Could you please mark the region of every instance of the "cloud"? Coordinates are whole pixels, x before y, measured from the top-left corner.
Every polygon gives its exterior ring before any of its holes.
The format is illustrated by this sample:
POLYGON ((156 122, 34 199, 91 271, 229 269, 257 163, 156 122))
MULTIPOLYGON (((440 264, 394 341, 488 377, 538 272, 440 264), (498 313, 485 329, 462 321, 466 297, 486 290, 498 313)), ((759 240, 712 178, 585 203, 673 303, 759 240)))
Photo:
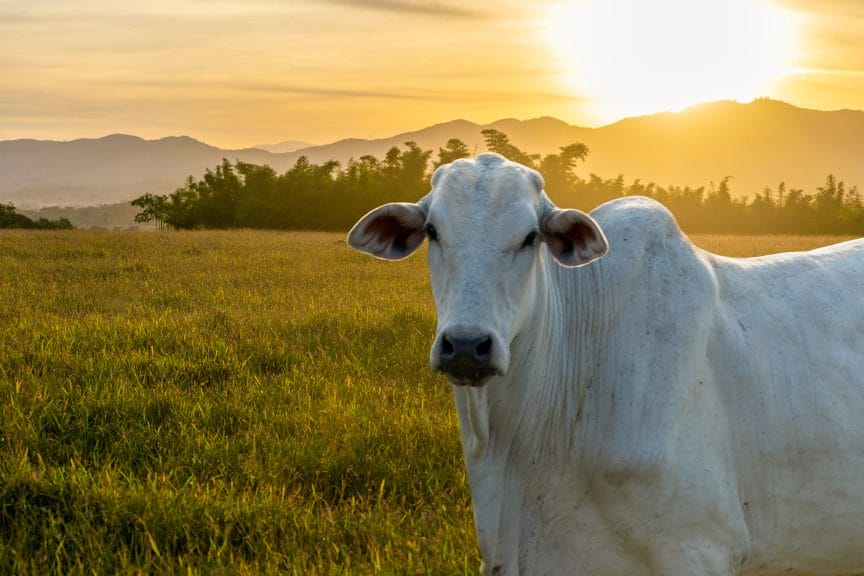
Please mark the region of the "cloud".
POLYGON ((342 97, 355 98, 380 98, 403 99, 420 99, 416 96, 383 91, 363 90, 332 88, 325 88, 313 86, 287 85, 256 83, 248 83, 246 84, 235 84, 233 87, 256 92, 269 92, 318 96, 342 97))
POLYGON ((420 0, 320 0, 327 3, 371 10, 431 16, 440 16, 466 18, 473 18, 479 16, 478 12, 459 6, 452 5, 437 1, 427 2, 420 0))
POLYGON ((864 69, 843 69, 824 67, 799 67, 794 71, 798 74, 826 76, 831 76, 843 78, 859 78, 864 79, 864 69))
POLYGON ((413 94, 389 91, 318 86, 259 82, 242 82, 226 80, 155 80, 149 79, 140 79, 114 80, 104 83, 107 85, 124 86, 136 89, 144 89, 189 91, 203 88, 266 94, 267 93, 324 97, 417 100, 425 99, 423 94, 413 94))
POLYGON ((864 14, 864 4, 859 0, 781 0, 780 4, 789 8, 818 14, 851 15, 860 15, 864 14))

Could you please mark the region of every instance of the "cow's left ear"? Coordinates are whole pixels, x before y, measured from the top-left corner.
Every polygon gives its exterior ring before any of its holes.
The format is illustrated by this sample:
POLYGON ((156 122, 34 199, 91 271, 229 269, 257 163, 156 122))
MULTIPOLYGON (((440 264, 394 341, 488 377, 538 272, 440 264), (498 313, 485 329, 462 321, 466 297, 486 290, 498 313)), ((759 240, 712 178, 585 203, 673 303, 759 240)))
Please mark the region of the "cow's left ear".
POLYGON ((425 237, 424 226, 426 219, 426 210, 417 204, 407 203, 389 203, 381 206, 371 211, 361 218, 348 233, 347 242, 351 247, 382 259, 395 260, 403 259, 413 253, 422 243, 425 237))
POLYGON ((604 234, 596 221, 587 214, 578 210, 570 209, 563 210, 555 208, 551 210, 543 219, 541 226, 542 236, 550 252, 560 264, 566 267, 574 267, 586 264, 605 255, 608 250, 608 244, 604 234))

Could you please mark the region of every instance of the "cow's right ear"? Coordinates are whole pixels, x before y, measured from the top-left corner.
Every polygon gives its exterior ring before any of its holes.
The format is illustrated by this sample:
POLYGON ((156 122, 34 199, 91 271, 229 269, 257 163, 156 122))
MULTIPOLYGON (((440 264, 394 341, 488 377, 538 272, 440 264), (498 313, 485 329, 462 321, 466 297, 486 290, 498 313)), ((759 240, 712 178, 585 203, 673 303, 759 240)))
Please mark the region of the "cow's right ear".
POLYGON ((605 236, 598 223, 590 216, 578 210, 570 209, 553 209, 542 219, 541 230, 542 236, 551 254, 562 266, 569 267, 581 266, 605 255, 608 250, 608 243, 605 236))
POLYGON ((426 212, 419 204, 405 203, 389 203, 381 206, 369 212, 358 221, 348 234, 347 241, 351 247, 379 258, 393 260, 403 259, 413 253, 423 242, 425 235, 423 227, 426 220, 426 212))

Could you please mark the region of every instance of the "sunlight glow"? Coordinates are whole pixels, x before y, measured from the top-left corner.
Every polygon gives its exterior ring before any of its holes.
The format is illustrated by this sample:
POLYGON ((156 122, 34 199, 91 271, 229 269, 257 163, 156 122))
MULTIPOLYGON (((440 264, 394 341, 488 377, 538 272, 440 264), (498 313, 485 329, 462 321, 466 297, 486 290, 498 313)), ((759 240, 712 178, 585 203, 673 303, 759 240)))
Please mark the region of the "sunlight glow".
POLYGON ((794 69, 798 26, 795 13, 762 0, 571 0, 551 5, 544 33, 562 69, 562 81, 575 95, 589 99, 593 107, 592 112, 600 123, 625 117, 663 111, 677 111, 695 103, 723 99, 747 101, 760 96, 768 96, 774 86, 794 69))

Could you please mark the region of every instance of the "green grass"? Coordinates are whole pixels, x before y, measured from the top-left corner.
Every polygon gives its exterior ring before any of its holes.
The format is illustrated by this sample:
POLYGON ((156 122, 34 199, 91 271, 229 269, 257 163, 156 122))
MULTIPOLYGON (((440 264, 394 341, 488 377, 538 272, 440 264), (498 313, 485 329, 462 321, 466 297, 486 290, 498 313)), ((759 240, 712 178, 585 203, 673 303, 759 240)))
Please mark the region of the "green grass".
POLYGON ((427 345, 435 323, 422 259, 389 266, 350 252, 337 235, 256 233, 128 234, 77 232, 65 233, 3 233, 0 237, 0 501, 0 573, 294 573, 298 574, 471 573, 478 565, 455 417, 447 386, 427 371, 427 345))
MULTIPOLYGON (((434 313, 423 256, 393 265, 350 252, 338 234, 250 232, 160 233, 3 231, 0 235, 0 574, 475 574, 479 563, 450 387, 428 370, 428 347, 434 331, 434 313)), ((696 237, 697 242, 717 251, 744 255, 767 251, 764 237, 696 237)), ((768 240, 790 251, 836 240, 786 237, 768 240)))

